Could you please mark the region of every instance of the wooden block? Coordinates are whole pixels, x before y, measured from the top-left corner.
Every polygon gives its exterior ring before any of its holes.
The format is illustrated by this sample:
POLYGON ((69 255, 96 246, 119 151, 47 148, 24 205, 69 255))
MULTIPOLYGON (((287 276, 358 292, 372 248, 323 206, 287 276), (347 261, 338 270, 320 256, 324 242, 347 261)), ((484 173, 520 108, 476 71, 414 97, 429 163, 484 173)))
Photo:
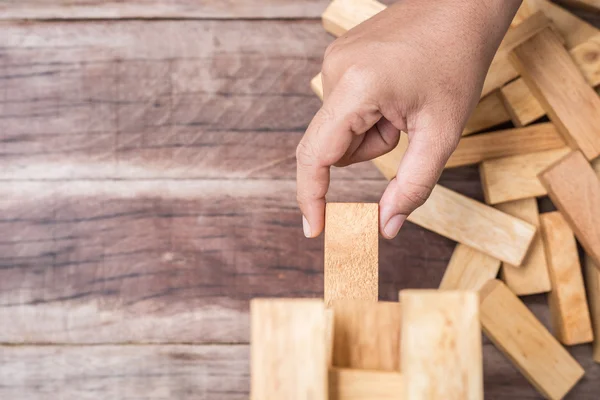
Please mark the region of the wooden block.
POLYGON ((511 59, 530 89, 568 144, 573 148, 579 148, 589 160, 595 158, 600 154, 600 137, 597 133, 597 128, 600 124, 600 98, 589 85, 556 35, 551 29, 547 28, 538 34, 515 48, 511 55, 511 59), (552 64, 546 61, 552 58, 552 64))
POLYGON ((350 29, 375 15, 386 8, 385 4, 372 0, 333 0, 322 15, 322 22, 326 31, 336 36, 340 36, 350 29))
POLYGON ((466 136, 476 132, 482 131, 504 123, 510 121, 511 117, 508 112, 498 92, 493 92, 482 98, 471 115, 462 133, 462 136, 466 136))
POLYGON ((591 342, 593 337, 590 315, 586 300, 585 288, 575 239, 572 232, 567 223, 559 212, 553 212, 540 215, 541 225, 541 234, 543 238, 548 262, 548 267, 552 282, 552 290, 549 294, 548 298, 555 336, 565 345, 572 345, 591 342))
POLYGON ((402 132, 398 145, 390 152, 372 160, 373 163, 382 174, 389 180, 393 179, 396 176, 398 168, 406 150, 408 146, 408 135, 402 132))
POLYGON ((326 203, 326 214, 324 248, 325 259, 324 264, 324 296, 326 304, 337 299, 358 299, 372 301, 378 301, 378 203, 326 203))
MULTIPOLYGON (((522 265, 518 267, 505 263, 502 264, 501 277, 508 287, 517 295, 528 295, 548 292, 552 289, 546 259, 543 242, 539 232, 534 239, 527 255, 522 265)), ((539 228, 539 213, 536 198, 530 198, 503 203, 496 206, 497 209, 527 222, 539 228)))
POLYGON ((372 371, 351 369, 332 368, 329 372, 329 400, 396 400, 401 398, 403 387, 403 381, 402 374, 395 372, 372 371))
POLYGON ((487 96, 489 94, 505 85, 507 83, 513 80, 519 76, 519 74, 510 61, 509 57, 495 58, 492 61, 484 82, 482 89, 481 97, 487 96))
POLYGON ((520 23, 510 27, 503 39, 495 55, 495 59, 498 59, 502 57, 507 57, 512 50, 516 47, 534 36, 550 25, 550 21, 542 11, 537 12, 532 14, 520 23))
POLYGON ((479 318, 479 308, 477 292, 465 291, 404 290, 399 293, 402 306, 401 367, 404 380, 403 400, 424 399, 467 400, 483 399, 483 375, 481 333, 479 318))
POLYGON ((485 160, 560 148, 565 146, 565 143, 552 123, 542 123, 527 127, 510 129, 481 134, 461 139, 456 149, 446 164, 446 168, 456 167, 477 164, 485 160))
POLYGON ((455 248, 438 289, 445 290, 479 290, 488 280, 496 278, 501 263, 499 260, 482 253, 467 246, 459 243, 455 248))
POLYGON ((253 299, 251 303, 251 400, 308 399, 326 400, 328 391, 328 374, 326 348, 326 332, 325 307, 322 300, 295 299, 253 299))
POLYGON ((584 265, 586 276, 587 294, 594 334, 593 353, 593 358, 596 363, 600 363, 600 271, 589 256, 584 256, 584 265))
POLYGON ((480 318, 483 330, 489 338, 513 363, 529 381, 541 394, 550 399, 562 399, 581 378, 584 374, 584 370, 577 362, 548 331, 506 285, 496 279, 487 283, 480 291, 480 318))
POLYGON ((399 371, 401 319, 401 308, 399 302, 377 302, 357 300, 334 300, 330 303, 334 313, 333 367, 363 369, 382 371, 399 371))
POLYGON ((509 114, 513 123, 518 127, 526 126, 545 115, 545 111, 530 90, 523 79, 518 79, 503 87, 500 91, 505 107, 509 114))
POLYGON ((515 27, 517 26, 532 15, 533 13, 526 2, 523 2, 517 11, 517 12, 515 16, 511 22, 511 27, 515 27))
POLYGON ((537 178, 538 174, 571 151, 568 147, 558 149, 485 161, 480 164, 480 174, 485 200, 489 204, 496 204, 504 202, 546 195, 546 190, 537 178))
POLYGON ((570 50, 571 56, 588 83, 592 86, 598 86, 600 83, 600 33, 598 33, 591 37, 586 41, 578 45, 570 50))
POLYGON ((563 215, 583 247, 597 265, 600 265, 600 181, 594 170, 580 152, 574 151, 558 161, 540 174, 539 179, 547 190, 550 198, 563 215))
POLYGON ((497 259, 516 265, 521 265, 535 234, 536 228, 532 225, 436 184, 427 202, 409 216, 408 220, 420 226, 456 241, 497 259))
POLYGON ((313 78, 310 83, 311 88, 315 94, 319 97, 319 99, 323 100, 324 92, 323 94, 322 76, 321 72, 314 77, 313 78))
POLYGON ((562 0, 562 2, 573 7, 576 7, 581 8, 587 10, 591 12, 596 12, 600 11, 600 0, 562 0))

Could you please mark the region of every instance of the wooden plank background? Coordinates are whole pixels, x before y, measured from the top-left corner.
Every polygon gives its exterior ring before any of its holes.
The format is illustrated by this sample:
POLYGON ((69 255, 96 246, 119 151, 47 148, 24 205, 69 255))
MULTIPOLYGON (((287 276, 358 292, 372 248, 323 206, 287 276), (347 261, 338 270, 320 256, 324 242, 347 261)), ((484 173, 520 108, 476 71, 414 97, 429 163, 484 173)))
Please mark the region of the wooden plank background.
MULTIPOLYGON (((13 0, 0 3, 0 73, 0 398, 21 399, 125 399, 240 399, 248 397, 248 299, 255 297, 319 297, 322 293, 322 239, 304 240, 295 199, 295 147, 319 104, 307 84, 318 71, 324 49, 332 39, 323 30, 317 17, 327 4, 324 0, 301 2, 286 0, 212 2, 200 0, 139 0, 128 2, 13 0)), ((394 300, 402 287, 437 287, 454 246, 452 242, 408 223, 396 240, 380 242, 381 299, 394 300)), ((487 341, 485 347, 486 399, 538 398, 535 391, 487 341)), ((333 171, 331 201, 377 201, 386 183, 369 163, 333 171)), ((477 168, 460 168, 443 173, 441 183, 473 198, 482 199, 477 168)), ((578 346, 572 350, 589 372, 571 398, 596 399, 599 369, 592 363, 590 346, 578 346)), ((545 324, 549 323, 545 297, 533 295, 526 302, 545 324)))

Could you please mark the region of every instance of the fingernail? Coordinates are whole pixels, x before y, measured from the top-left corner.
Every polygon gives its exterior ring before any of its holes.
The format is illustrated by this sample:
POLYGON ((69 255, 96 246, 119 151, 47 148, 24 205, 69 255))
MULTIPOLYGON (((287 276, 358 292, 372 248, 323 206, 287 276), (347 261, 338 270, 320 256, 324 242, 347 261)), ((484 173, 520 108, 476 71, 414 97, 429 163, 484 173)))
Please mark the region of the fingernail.
POLYGON ((310 238, 311 238, 311 229, 309 224, 305 216, 302 217, 303 226, 303 230, 305 237, 310 238))
POLYGON ((406 218, 406 215, 395 215, 388 221, 384 228, 384 235, 389 239, 394 238, 398 233, 406 218))

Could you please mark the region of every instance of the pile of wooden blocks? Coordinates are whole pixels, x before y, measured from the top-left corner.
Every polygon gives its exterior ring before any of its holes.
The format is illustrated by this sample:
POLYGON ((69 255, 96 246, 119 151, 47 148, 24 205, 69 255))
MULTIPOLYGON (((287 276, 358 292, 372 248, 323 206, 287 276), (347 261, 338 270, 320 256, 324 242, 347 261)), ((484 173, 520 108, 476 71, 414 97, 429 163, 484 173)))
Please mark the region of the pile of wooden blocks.
MULTIPOLYGON (((256 299, 251 304, 251 390, 253 400, 286 399, 483 399, 481 329, 544 397, 557 400, 565 396, 584 374, 584 370, 563 346, 594 342, 592 358, 600 363, 600 235, 600 99, 593 87, 600 85, 600 31, 548 0, 524 0, 488 72, 481 100, 468 123, 460 143, 446 168, 479 164, 486 205, 437 185, 428 201, 408 218, 411 222, 458 242, 438 290, 402 290, 398 302, 378 302, 378 210, 376 204, 329 203, 326 210, 324 299, 256 299), (547 293, 553 327, 551 334, 517 296, 547 293), (548 195, 559 211, 539 213, 536 198, 548 195), (576 238, 585 251, 585 284, 578 252, 576 238), (511 121, 516 128, 479 133, 511 121), (537 122, 547 116, 550 122, 537 122)), ((386 8, 375 0, 334 0, 322 16, 325 29, 338 36, 386 8)), ((408 142, 404 133, 397 149, 373 161, 387 179, 393 179, 408 142)), ((315 92, 322 97, 321 77, 310 82, 315 92)))

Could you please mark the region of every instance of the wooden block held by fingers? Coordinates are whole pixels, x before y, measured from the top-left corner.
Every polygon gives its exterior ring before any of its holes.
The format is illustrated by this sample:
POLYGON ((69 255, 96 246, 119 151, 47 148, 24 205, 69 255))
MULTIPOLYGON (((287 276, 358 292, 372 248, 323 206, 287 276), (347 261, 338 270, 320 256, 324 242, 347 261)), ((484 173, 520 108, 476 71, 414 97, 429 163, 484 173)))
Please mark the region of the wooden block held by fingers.
POLYGON ((463 131, 461 136, 466 136, 476 132, 482 131, 504 123, 510 121, 511 117, 508 112, 498 92, 497 91, 489 94, 481 99, 469 118, 463 131))
POLYGON ((596 264, 600 265, 600 181, 593 168, 579 151, 574 151, 558 161, 540 174, 539 179, 547 190, 550 198, 563 215, 583 247, 596 264))
POLYGON ((485 161, 479 165, 482 186, 486 203, 493 204, 546 195, 547 191, 538 179, 538 174, 571 151, 567 146, 558 149, 485 161))
POLYGON ((322 22, 326 31, 336 36, 340 36, 357 25, 370 18, 386 8, 385 4, 372 0, 333 0, 322 15, 322 22))
POLYGON ((328 374, 326 348, 326 328, 325 307, 322 300, 302 299, 253 299, 251 305, 251 400, 307 399, 326 400, 328 391, 328 374))
POLYGON ((572 232, 560 212, 553 212, 540 215, 541 225, 541 234, 543 238, 548 262, 548 266, 552 282, 552 289, 548 297, 554 332, 558 339, 565 345, 572 345, 591 342, 593 339, 593 335, 590 317, 576 243, 572 232))
POLYGON ((401 398, 403 387, 403 381, 402 374, 395 372, 388 372, 351 369, 333 368, 329 370, 329 400, 396 400, 401 398))
POLYGON ((515 48, 511 55, 511 59, 530 89, 570 147, 581 150, 588 159, 596 158, 600 153, 600 135, 596 132, 600 124, 600 99, 587 82, 555 33, 551 29, 547 28, 535 36, 515 48), (548 57, 552 59, 551 63, 547 62, 548 57))
POLYGON ((467 246, 460 243, 456 245, 439 287, 440 290, 479 290, 488 280, 496 278, 501 263, 499 260, 482 253, 467 246))
POLYGON ((402 306, 401 367, 404 380, 404 400, 429 399, 462 400, 483 400, 483 377, 481 332, 479 318, 478 292, 470 291, 404 290, 399 293, 402 306))
POLYGON ((587 294, 594 334, 593 353, 593 358, 596 363, 600 363, 600 271, 589 256, 584 256, 584 265, 586 277, 587 294))
POLYGON ((377 203, 326 203, 326 213, 324 247, 324 295, 326 304, 338 299, 359 299, 377 302, 378 298, 378 219, 379 215, 377 203))
POLYGON ((491 341, 503 352, 538 391, 544 396, 550 399, 562 399, 581 378, 585 371, 567 351, 536 318, 514 293, 501 281, 494 280, 487 283, 480 291, 480 318, 483 330, 491 341))
MULTIPOLYGON (((505 263, 502 264, 501 277, 508 287, 517 295, 528 295, 549 292, 551 289, 551 285, 543 242, 539 232, 534 239, 527 255, 522 265, 518 267, 505 263)), ((508 214, 521 219, 539 228, 539 212, 536 198, 530 198, 498 204, 496 208, 508 214)))
POLYGON ((333 367, 385 371, 399 371, 400 361, 401 303, 397 302, 376 302, 357 300, 333 300, 330 305, 334 313, 334 324, 333 367))
POLYGON ((477 164, 485 160, 499 158, 521 154, 525 154, 564 147, 565 143, 552 123, 541 123, 522 128, 507 129, 488 133, 485 133, 461 139, 456 149, 451 156, 446 164, 445 168, 449 168, 477 164))

